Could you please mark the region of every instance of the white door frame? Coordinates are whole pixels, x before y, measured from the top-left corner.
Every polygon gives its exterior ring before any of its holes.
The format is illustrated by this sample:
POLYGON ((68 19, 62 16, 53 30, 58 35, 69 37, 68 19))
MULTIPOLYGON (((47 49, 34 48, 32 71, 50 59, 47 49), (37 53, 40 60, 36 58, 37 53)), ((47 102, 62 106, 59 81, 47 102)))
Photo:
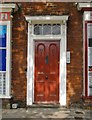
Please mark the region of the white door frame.
POLYGON ((59 78, 59 102, 61 106, 65 106, 66 104, 66 51, 67 45, 66 47, 67 43, 67 28, 66 21, 68 20, 68 16, 64 15, 62 16, 25 16, 25 17, 28 22, 28 43, 27 60, 27 105, 32 105, 34 101, 34 52, 35 54, 34 45, 34 40, 60 40, 60 67, 59 65, 60 70, 58 71, 60 71, 59 78), (33 26, 34 22, 35 24, 37 23, 41 23, 41 24, 45 22, 46 23, 60 23, 61 25, 61 35, 44 35, 38 36, 33 34, 33 26))

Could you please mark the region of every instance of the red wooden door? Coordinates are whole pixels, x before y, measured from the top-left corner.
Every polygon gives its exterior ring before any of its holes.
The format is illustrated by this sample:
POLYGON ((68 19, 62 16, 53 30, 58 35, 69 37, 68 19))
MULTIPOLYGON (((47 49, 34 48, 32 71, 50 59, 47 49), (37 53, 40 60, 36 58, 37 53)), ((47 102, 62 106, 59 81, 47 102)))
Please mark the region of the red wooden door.
POLYGON ((45 102, 49 103, 58 102, 59 100, 59 51, 60 47, 59 45, 59 41, 35 41, 35 77, 34 90, 35 88, 34 93, 34 99, 36 103, 41 102, 45 102))

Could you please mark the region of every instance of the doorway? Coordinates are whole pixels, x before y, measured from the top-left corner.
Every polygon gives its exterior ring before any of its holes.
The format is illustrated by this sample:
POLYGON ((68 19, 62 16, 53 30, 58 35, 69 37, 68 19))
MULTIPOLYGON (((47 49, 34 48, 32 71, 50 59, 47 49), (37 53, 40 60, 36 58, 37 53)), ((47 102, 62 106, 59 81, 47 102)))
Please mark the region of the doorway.
MULTIPOLYGON (((59 102, 61 106, 62 105, 66 105, 66 60, 67 36, 67 23, 68 17, 67 15, 64 15, 60 16, 25 16, 25 17, 28 22, 28 37, 27 62, 27 105, 31 105, 35 102, 37 102, 41 101, 41 103, 44 102, 59 102), (35 42, 39 41, 38 42, 37 45, 39 42, 43 43, 43 49, 45 46, 46 48, 46 54, 48 50, 47 48, 44 44, 45 41, 47 43, 46 44, 52 44, 50 42, 59 41, 60 47, 60 53, 58 66, 59 66, 58 70, 58 74, 56 75, 59 75, 57 82, 59 85, 57 88, 57 91, 59 92, 54 93, 54 90, 52 89, 52 85, 49 85, 51 90, 51 93, 53 97, 49 97, 48 92, 50 90, 43 90, 49 88, 47 87, 39 87, 40 86, 41 82, 37 84, 37 87, 41 88, 40 89, 41 92, 37 91, 38 93, 35 92, 35 89, 40 90, 37 88, 35 86, 36 82, 35 81, 37 77, 38 79, 37 75, 42 78, 42 77, 45 79, 42 81, 48 81, 50 77, 51 78, 49 73, 47 74, 46 72, 43 76, 41 72, 42 71, 37 71, 35 68, 35 42), (47 91, 47 93, 46 93, 42 91, 47 91), (40 97, 41 95, 45 97, 40 97), (48 32, 47 29, 47 25, 48 27, 48 32), (47 42, 46 41, 48 41, 48 43, 47 42), (53 94, 57 94, 55 95, 53 94), (36 97, 37 95, 37 99, 36 97), (55 97, 56 96, 58 97, 55 97)), ((44 65, 45 63, 48 67, 49 61, 49 56, 47 55, 44 56, 45 61, 44 65)), ((52 82, 46 83, 48 82, 44 82, 44 86, 45 86, 51 83, 52 82)), ((51 62, 54 68, 54 65, 52 57, 51 58, 51 62)), ((52 71, 52 77, 54 77, 53 72, 52 71)), ((41 55, 43 52, 43 50, 41 50, 41 55)), ((54 87, 54 81, 53 84, 54 88, 56 85, 54 87)), ((46 69, 48 70, 47 67, 46 69)), ((54 89, 56 89, 55 87, 54 89)), ((40 55, 40 52, 39 53, 40 55)))

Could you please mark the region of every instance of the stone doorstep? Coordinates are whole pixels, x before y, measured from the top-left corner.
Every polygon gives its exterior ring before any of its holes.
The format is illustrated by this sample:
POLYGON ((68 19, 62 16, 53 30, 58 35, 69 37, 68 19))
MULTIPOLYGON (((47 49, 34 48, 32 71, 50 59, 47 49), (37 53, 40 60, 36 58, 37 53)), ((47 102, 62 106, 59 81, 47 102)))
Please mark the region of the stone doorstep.
MULTIPOLYGON (((27 106, 27 108, 61 108, 61 106, 58 104, 34 104, 30 106, 27 106)), ((64 107, 62 107, 62 108, 63 108, 64 107)))

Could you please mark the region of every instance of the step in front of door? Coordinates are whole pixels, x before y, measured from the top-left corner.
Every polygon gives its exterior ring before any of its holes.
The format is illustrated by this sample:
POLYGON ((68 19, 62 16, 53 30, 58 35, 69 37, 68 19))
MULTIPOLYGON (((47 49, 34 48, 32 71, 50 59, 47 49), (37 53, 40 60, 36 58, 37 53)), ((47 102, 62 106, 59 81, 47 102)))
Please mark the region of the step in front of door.
POLYGON ((28 107, 35 108, 59 108, 60 106, 60 104, 49 104, 37 103, 38 104, 34 104, 28 107))

